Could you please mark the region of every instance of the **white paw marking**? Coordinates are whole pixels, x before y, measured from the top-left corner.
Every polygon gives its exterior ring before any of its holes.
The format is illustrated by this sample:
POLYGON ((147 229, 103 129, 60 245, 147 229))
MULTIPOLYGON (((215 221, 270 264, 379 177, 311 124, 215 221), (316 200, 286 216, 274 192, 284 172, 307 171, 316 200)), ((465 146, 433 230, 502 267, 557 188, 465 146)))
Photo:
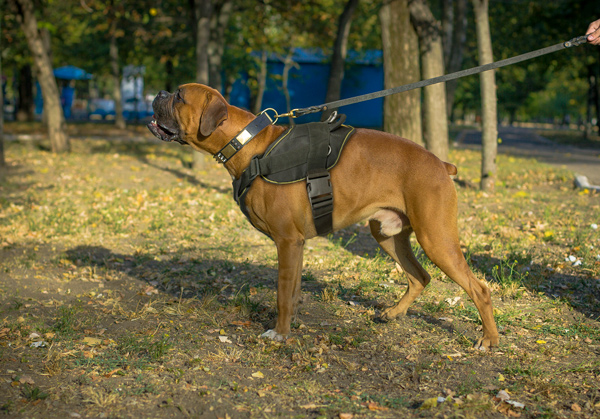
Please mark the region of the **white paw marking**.
POLYGON ((267 331, 261 335, 262 338, 266 338, 277 341, 283 341, 284 339, 284 337, 273 330, 269 330, 267 331))

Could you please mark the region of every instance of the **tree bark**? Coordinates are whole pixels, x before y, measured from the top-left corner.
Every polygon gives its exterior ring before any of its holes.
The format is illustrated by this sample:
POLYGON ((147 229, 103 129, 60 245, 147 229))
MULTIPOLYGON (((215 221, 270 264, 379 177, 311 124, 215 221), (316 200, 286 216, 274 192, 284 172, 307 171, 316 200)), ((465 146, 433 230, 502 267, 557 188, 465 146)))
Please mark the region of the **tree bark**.
POLYGON ((38 73, 38 79, 44 100, 44 110, 47 114, 47 122, 48 134, 52 151, 56 153, 69 151, 70 147, 69 139, 65 131, 65 122, 57 84, 53 72, 52 64, 47 51, 44 47, 37 25, 37 20, 34 14, 34 6, 32 0, 14 0, 20 19, 21 26, 23 30, 38 73))
MULTIPOLYGON (((441 25, 435 18, 424 0, 408 0, 411 21, 418 35, 421 56, 422 78, 427 79, 444 75, 444 63, 441 30, 441 25)), ((428 150, 444 161, 448 159, 448 124, 446 112, 446 101, 445 82, 424 87, 423 104, 424 132, 425 141, 428 150)))
POLYGON ((115 103, 115 126, 120 129, 126 129, 126 124, 123 112, 123 107, 121 91, 121 82, 119 60, 119 53, 117 41, 117 34, 118 26, 116 14, 114 8, 114 3, 112 0, 109 6, 111 11, 109 19, 111 19, 110 26, 110 31, 109 35, 110 37, 109 54, 111 70, 111 74, 113 79, 113 99, 115 103))
MULTIPOLYGON (((211 18, 213 11, 213 0, 191 0, 193 5, 193 14, 195 17, 195 22, 196 56, 196 82, 206 85, 210 83, 209 61, 208 52, 209 47, 211 30, 210 25, 211 18)), ((192 151, 193 161, 192 165, 194 170, 205 170, 207 166, 207 160, 204 154, 196 151, 192 151)))
POLYGON ((210 27, 210 22, 213 12, 213 0, 194 0, 194 10, 196 18, 196 82, 207 85, 209 84, 209 58, 208 54, 209 48, 211 28, 210 27))
MULTIPOLYGON (((480 186, 482 190, 489 191, 494 191, 497 170, 496 165, 497 149, 498 145, 497 140, 497 105, 495 75, 495 70, 480 73, 483 130, 482 131, 482 156, 481 177, 480 186)), ((479 64, 482 65, 493 62, 493 57, 488 10, 489 0, 472 0, 474 6, 479 60, 479 64)))
POLYGON ((261 55, 260 64, 260 69, 258 75, 258 87, 255 101, 253 107, 253 113, 258 114, 262 109, 262 105, 265 89, 266 91, 267 73, 267 60, 268 56, 266 51, 263 51, 261 55))
MULTIPOLYGON (((4 96, 3 92, 2 71, 2 54, 0 54, 0 181, 2 180, 5 174, 6 170, 6 163, 4 149, 4 96)), ((3 12, 0 10, 0 34, 2 33, 3 12)), ((2 51, 2 42, 3 38, 0 36, 0 51, 2 51)))
MULTIPOLYGON (((417 35, 410 23, 410 16, 408 8, 408 0, 394 0, 381 7, 379 14, 382 30, 382 39, 384 63, 384 85, 386 89, 415 82, 419 80, 418 40, 417 35)), ((421 119, 421 107, 420 90, 413 90, 400 94, 388 96, 384 99, 384 130, 393 134, 405 137, 423 146, 423 139, 421 119)))
POLYGON ((18 100, 16 112, 16 120, 21 122, 34 121, 34 108, 33 79, 31 67, 28 63, 19 68, 18 75, 18 100))
MULTIPOLYGON (((348 0, 344 9, 339 18, 337 34, 334 46, 330 67, 330 71, 327 90, 326 94, 325 103, 339 100, 341 96, 341 87, 344 76, 344 71, 345 61, 347 54, 347 43, 351 26, 353 14, 358 4, 359 0, 348 0)), ((325 122, 336 109, 328 109, 322 113, 321 120, 325 122)))
MULTIPOLYGON (((446 73, 452 73, 461 70, 466 42, 467 20, 467 12, 468 0, 444 0, 444 7, 453 10, 451 22, 447 21, 444 23, 449 26, 444 30, 445 36, 445 42, 444 49, 446 73), (454 11, 454 5, 456 5, 456 10, 454 11)), ((449 119, 452 119, 454 106, 456 88, 458 84, 458 79, 446 81, 446 99, 447 115, 449 119)))
MULTIPOLYGON (((291 110, 291 97, 289 89, 289 73, 292 68, 299 68, 298 64, 293 61, 293 52, 290 48, 290 50, 285 58, 279 58, 283 61, 284 65, 282 76, 282 88, 286 103, 286 111, 288 114, 291 110)), ((295 124, 293 117, 288 117, 290 126, 295 124)))
POLYGON ((209 73, 209 82, 211 86, 223 93, 225 88, 222 78, 222 64, 225 47, 225 33, 233 8, 233 4, 231 0, 222 0, 217 6, 211 17, 210 41, 208 47, 209 73))

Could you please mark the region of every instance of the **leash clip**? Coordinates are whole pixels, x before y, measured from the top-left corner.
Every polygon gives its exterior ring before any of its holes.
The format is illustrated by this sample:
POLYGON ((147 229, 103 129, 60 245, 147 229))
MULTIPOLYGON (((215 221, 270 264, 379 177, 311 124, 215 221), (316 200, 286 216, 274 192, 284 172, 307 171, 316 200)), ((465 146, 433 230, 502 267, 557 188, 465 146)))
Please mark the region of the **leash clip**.
POLYGON ((327 110, 327 106, 323 105, 319 105, 321 106, 313 106, 306 108, 293 109, 287 113, 283 114, 277 114, 277 117, 283 117, 298 118, 298 117, 313 113, 319 112, 327 110))
POLYGON ((271 122, 272 125, 276 124, 276 123, 281 115, 279 115, 275 109, 271 108, 267 108, 260 112, 258 115, 259 116, 263 114, 268 117, 271 122), (268 113, 268 111, 272 111, 274 114, 272 118, 268 113))
POLYGON ((564 46, 568 48, 574 46, 578 46, 587 43, 587 35, 583 35, 585 36, 580 36, 572 39, 564 43, 564 46))

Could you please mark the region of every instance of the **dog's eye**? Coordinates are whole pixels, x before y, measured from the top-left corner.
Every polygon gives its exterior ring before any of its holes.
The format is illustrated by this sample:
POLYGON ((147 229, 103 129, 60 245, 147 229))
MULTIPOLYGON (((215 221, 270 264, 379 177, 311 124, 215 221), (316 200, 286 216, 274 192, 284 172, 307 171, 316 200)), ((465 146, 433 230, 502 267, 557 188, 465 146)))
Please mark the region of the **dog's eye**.
POLYGON ((177 91, 175 98, 176 103, 177 102, 181 102, 184 103, 184 101, 181 95, 180 96, 180 91, 177 91))

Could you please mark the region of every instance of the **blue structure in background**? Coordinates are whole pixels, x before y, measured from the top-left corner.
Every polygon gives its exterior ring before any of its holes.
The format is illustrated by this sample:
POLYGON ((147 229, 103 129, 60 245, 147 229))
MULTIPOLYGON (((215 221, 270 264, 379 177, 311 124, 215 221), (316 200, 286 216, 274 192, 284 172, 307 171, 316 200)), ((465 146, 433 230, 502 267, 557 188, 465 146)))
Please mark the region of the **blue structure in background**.
POLYGON ((93 78, 92 74, 88 73, 84 70, 80 68, 73 66, 65 66, 54 69, 54 74, 57 79, 70 80, 89 80, 93 78))
MULTIPOLYGON (((71 111, 75 95, 75 88, 67 83, 65 83, 74 80, 90 80, 94 76, 82 69, 74 66, 65 66, 54 69, 53 73, 56 79, 67 81, 59 86, 61 103, 65 118, 71 118, 71 111)), ((40 85, 36 81, 35 113, 40 116, 43 111, 43 99, 40 85)))
MULTIPOLYGON (((329 74, 329 55, 325 55, 321 50, 315 50, 295 49, 292 59, 300 68, 292 67, 289 72, 288 89, 290 95, 291 109, 302 108, 324 104, 329 74)), ((352 97, 384 89, 383 60, 381 51, 368 51, 364 53, 349 52, 346 62, 345 73, 341 93, 341 99, 352 97)), ((383 124, 383 98, 372 100, 340 108, 339 112, 347 115, 347 123, 354 126, 380 128, 383 124)), ((287 109, 281 80, 284 68, 284 63, 274 55, 268 58, 268 75, 267 84, 263 99, 263 109, 273 108, 279 113, 285 113, 287 109)), ((230 99, 233 105, 250 109, 250 95, 242 83, 235 83, 230 99)), ((320 120, 320 113, 297 118, 296 123, 302 123, 320 120)), ((287 123, 287 120, 279 122, 287 123)))
MULTIPOLYGON (((330 55, 318 49, 294 49, 292 59, 295 64, 289 71, 288 86, 291 109, 303 108, 324 104, 330 68, 330 55)), ((346 60, 344 76, 340 100, 377 91, 384 89, 383 55, 380 50, 371 50, 361 53, 350 51, 346 60)), ((267 85, 263 96, 262 109, 273 108, 279 113, 287 113, 286 101, 282 85, 284 62, 273 53, 267 60, 267 85)), ((339 112, 347 115, 347 124, 359 127, 381 128, 383 124, 383 97, 340 108, 339 112)), ((89 80, 93 76, 84 70, 73 66, 65 66, 54 70, 55 77, 61 81, 61 100, 65 116, 69 118, 75 94, 72 83, 73 80, 89 80)), ((251 96, 247 84, 248 74, 242 74, 234 84, 228 99, 232 105, 247 109, 251 109, 251 96)), ((114 115, 114 104, 113 100, 95 99, 88 107, 87 118, 104 119, 114 115)), ((305 123, 319 120, 322 114, 318 113, 297 118, 295 123, 305 123)), ((44 107, 39 84, 36 99, 36 113, 40 116, 44 107)), ((151 117, 152 113, 150 108, 147 113, 123 113, 127 119, 151 117)), ((283 118, 280 123, 287 124, 289 119, 283 118)))

